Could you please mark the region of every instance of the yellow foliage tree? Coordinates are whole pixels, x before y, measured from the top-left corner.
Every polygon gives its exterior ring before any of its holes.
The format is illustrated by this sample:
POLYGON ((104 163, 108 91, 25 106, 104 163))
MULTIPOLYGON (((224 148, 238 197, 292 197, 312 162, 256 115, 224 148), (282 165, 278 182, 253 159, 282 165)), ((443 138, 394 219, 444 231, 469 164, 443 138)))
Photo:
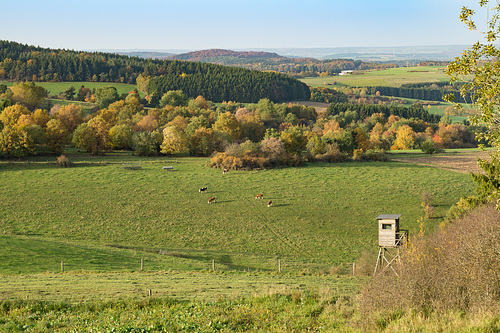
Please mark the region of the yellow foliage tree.
POLYGON ((167 126, 163 131, 163 141, 160 147, 162 153, 169 155, 178 154, 183 154, 189 152, 189 147, 186 134, 174 126, 167 126))
POLYGON ((391 146, 391 150, 402 150, 413 149, 415 144, 415 133, 410 126, 406 125, 403 125, 398 129, 396 134, 396 138, 393 145, 391 146))
POLYGON ((46 130, 47 138, 47 142, 51 150, 57 153, 62 153, 64 149, 64 145, 69 142, 69 133, 66 127, 61 120, 57 119, 51 119, 47 124, 46 130))
POLYGON ((34 82, 25 82, 14 84, 10 89, 13 94, 12 98, 13 102, 22 104, 31 110, 38 106, 44 101, 48 94, 47 90, 41 86, 37 86, 34 82))
POLYGON ((82 114, 81 107, 74 104, 69 104, 61 107, 57 112, 55 117, 61 121, 61 122, 66 128, 69 133, 72 133, 84 120, 82 114))
POLYGON ((188 122, 185 117, 178 115, 180 116, 176 116, 173 120, 168 123, 168 125, 173 126, 174 126, 177 128, 182 131, 185 131, 188 125, 188 122))
POLYGON ((45 127, 50 118, 47 111, 46 110, 38 109, 34 111, 33 115, 33 119, 36 124, 42 127, 45 127))
POLYGON ((141 120, 136 124, 136 130, 139 131, 146 131, 151 132, 158 128, 158 123, 156 119, 152 116, 148 115, 144 116, 143 116, 141 120))
POLYGON ((216 132, 220 132, 227 133, 234 140, 240 138, 241 134, 241 128, 240 124, 236 118, 229 112, 220 115, 219 117, 212 127, 216 132))
POLYGON ((21 156, 26 155, 30 153, 32 149, 32 143, 30 138, 24 130, 20 130, 13 127, 4 127, 0 134, 0 155, 4 154, 10 156, 21 156))
POLYGON ((21 105, 17 104, 16 105, 10 106, 4 109, 0 114, 0 120, 6 128, 7 127, 14 127, 17 125, 18 121, 22 115, 31 115, 31 112, 25 107, 21 105))

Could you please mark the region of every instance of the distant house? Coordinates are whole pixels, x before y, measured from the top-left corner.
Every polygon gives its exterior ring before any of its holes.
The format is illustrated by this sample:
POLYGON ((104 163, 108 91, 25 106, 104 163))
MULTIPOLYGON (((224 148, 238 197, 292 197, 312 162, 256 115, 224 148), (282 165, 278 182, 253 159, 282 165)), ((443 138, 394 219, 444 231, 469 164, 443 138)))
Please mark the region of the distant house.
POLYGON ((338 74, 340 75, 348 75, 353 74, 353 70, 345 70, 341 71, 342 72, 338 74))

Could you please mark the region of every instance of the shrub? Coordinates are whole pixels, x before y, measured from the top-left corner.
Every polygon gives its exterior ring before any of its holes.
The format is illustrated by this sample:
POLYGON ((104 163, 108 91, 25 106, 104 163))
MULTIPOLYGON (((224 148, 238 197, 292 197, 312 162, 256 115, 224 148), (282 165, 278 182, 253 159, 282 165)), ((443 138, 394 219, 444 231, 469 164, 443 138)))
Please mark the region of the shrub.
POLYGON ((391 275, 378 275, 362 290, 361 305, 365 311, 370 312, 413 308, 428 313, 432 312, 443 313, 447 311, 461 311, 465 313, 476 311, 489 311, 492 304, 497 304, 500 300, 500 257, 498 253, 500 246, 500 212, 495 209, 494 204, 477 208, 460 220, 455 221, 425 238, 421 235, 413 240, 403 253, 401 270, 399 276, 391 275))
POLYGON ((345 155, 341 152, 337 143, 326 144, 326 153, 317 155, 315 156, 316 160, 324 162, 341 162, 346 160, 347 159, 345 155))
POLYGON ((433 138, 428 138, 428 139, 424 141, 420 144, 420 148, 424 153, 429 154, 439 153, 443 151, 441 148, 437 147, 432 139, 433 138))
POLYGON ((388 161, 388 159, 387 155, 383 149, 379 150, 367 150, 364 154, 363 160, 372 161, 379 161, 383 162, 388 161))
POLYGON ((274 137, 270 137, 263 140, 262 141, 260 145, 260 149, 264 156, 269 158, 272 161, 279 161, 281 158, 285 153, 285 149, 284 144, 279 138, 274 137))
POLYGON ((243 169, 262 169, 270 167, 271 165, 268 158, 263 157, 253 156, 247 153, 240 157, 231 156, 226 153, 218 153, 212 157, 209 166, 212 167, 219 168, 236 170, 243 169))
POLYGON ((377 256, 373 253, 364 251, 361 255, 356 264, 355 274, 357 275, 364 276, 372 276, 373 274, 374 268, 374 264, 377 260, 377 256))
POLYGON ((364 154, 362 149, 354 149, 352 159, 355 161, 360 161, 364 158, 363 157, 364 154))
POLYGON ((71 167, 72 165, 72 164, 69 160, 65 155, 62 155, 57 158, 57 165, 63 167, 71 167))
POLYGON ((426 218, 431 218, 434 212, 434 207, 431 203, 433 198, 433 194, 427 191, 424 191, 422 194, 422 201, 421 206, 423 207, 426 218))

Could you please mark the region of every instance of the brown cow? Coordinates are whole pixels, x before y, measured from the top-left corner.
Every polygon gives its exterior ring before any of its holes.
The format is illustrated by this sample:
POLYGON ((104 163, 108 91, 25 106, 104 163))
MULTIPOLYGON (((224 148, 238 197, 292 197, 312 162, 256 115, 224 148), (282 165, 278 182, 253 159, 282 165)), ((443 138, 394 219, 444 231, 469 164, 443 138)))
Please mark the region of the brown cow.
POLYGON ((215 197, 211 197, 208 201, 209 205, 210 204, 214 201, 215 201, 215 197))
POLYGON ((225 173, 229 172, 229 169, 223 169, 223 174, 227 174, 225 173))
POLYGON ((269 201, 267 206, 270 207, 271 207, 272 203, 272 200, 269 201))
POLYGON ((263 194, 257 194, 255 198, 256 199, 263 199, 263 194))

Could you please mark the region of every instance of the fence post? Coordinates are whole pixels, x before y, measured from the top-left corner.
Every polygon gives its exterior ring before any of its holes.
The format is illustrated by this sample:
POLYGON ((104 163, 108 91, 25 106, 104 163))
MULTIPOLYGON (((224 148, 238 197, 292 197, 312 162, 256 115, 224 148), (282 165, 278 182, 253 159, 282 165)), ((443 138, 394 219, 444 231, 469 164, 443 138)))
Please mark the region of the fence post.
POLYGON ((65 272, 64 271, 64 263, 65 262, 61 261, 61 273, 65 272))
POLYGON ((142 272, 144 264, 144 260, 145 259, 141 258, 141 268, 140 268, 142 272))
POLYGON ((213 258, 212 263, 212 270, 215 271, 215 261, 213 258))
POLYGON ((281 273, 281 262, 282 261, 278 260, 278 272, 281 273))
POLYGON ((355 262, 353 262, 353 266, 352 273, 353 277, 355 274, 355 266, 356 266, 355 262))

